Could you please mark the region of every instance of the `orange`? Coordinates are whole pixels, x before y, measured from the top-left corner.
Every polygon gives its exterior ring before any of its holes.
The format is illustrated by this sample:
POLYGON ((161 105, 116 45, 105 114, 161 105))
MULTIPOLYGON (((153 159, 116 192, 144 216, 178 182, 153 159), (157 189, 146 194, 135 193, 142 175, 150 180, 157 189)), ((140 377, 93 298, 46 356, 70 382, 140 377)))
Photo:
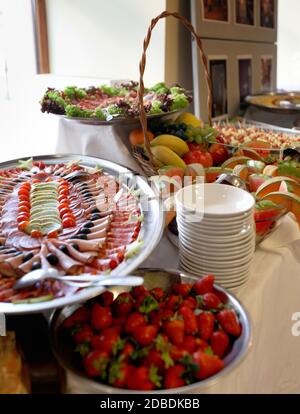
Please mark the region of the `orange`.
POLYGON ((296 181, 293 179, 286 177, 275 177, 266 181, 260 186, 256 192, 256 197, 260 198, 263 197, 268 194, 274 192, 290 192, 300 197, 300 184, 296 181), (284 191, 280 191, 283 190, 284 188, 284 191), (285 186, 282 185, 285 184, 285 186))
MULTIPOLYGON (((136 128, 131 131, 129 135, 129 140, 132 146, 135 146, 144 144, 144 137, 143 132, 141 128, 136 128)), ((154 139, 154 135, 151 131, 147 131, 147 136, 149 140, 150 141, 154 139)))

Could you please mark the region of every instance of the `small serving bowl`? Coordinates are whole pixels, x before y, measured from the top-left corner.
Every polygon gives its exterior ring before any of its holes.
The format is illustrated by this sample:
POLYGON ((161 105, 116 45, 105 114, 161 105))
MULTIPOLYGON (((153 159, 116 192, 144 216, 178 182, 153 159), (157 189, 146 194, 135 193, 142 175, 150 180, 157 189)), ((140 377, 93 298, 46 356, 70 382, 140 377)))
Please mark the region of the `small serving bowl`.
MULTIPOLYGON (((252 327, 249 315, 241 303, 231 294, 226 290, 215 284, 215 288, 221 293, 226 296, 228 305, 234 308, 238 315, 242 326, 242 333, 240 337, 236 339, 230 352, 226 356, 224 360, 225 365, 224 369, 215 375, 204 380, 185 386, 172 389, 157 390, 148 392, 142 391, 133 391, 126 389, 115 388, 92 379, 85 374, 74 355, 74 346, 70 338, 62 327, 64 320, 74 312, 81 304, 71 305, 64 308, 56 310, 52 315, 50 322, 50 337, 52 349, 57 359, 61 365, 72 377, 80 385, 82 392, 86 393, 97 394, 105 393, 110 394, 171 394, 197 392, 202 393, 217 382, 221 381, 230 372, 237 368, 248 352, 252 342, 252 327)), ((170 290, 172 285, 179 282, 191 283, 195 283, 199 278, 174 270, 168 270, 152 268, 150 269, 143 268, 133 272, 137 275, 144 277, 144 283, 145 287, 151 289, 155 287, 160 287, 166 291, 170 290)), ((115 296, 127 289, 123 287, 116 287, 111 290, 115 296)))

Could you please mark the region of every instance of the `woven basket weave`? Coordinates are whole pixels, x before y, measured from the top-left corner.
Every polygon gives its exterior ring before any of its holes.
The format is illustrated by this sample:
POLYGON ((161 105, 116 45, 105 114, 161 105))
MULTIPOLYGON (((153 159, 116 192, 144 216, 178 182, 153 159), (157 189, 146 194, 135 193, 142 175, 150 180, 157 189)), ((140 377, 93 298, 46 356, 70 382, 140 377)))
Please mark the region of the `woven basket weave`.
POLYGON ((186 18, 175 12, 170 12, 164 11, 152 20, 143 43, 143 51, 139 66, 139 71, 140 75, 138 96, 139 102, 139 116, 144 138, 145 150, 148 160, 146 159, 132 147, 132 153, 146 176, 152 176, 157 174, 157 169, 154 164, 149 140, 147 136, 147 118, 143 103, 144 91, 144 83, 143 79, 146 65, 146 54, 151 38, 153 29, 160 19, 166 18, 171 16, 179 20, 191 33, 195 39, 197 46, 199 50, 201 59, 204 68, 207 90, 208 123, 211 125, 212 111, 212 85, 208 67, 207 59, 203 49, 202 42, 199 36, 190 22, 186 18))

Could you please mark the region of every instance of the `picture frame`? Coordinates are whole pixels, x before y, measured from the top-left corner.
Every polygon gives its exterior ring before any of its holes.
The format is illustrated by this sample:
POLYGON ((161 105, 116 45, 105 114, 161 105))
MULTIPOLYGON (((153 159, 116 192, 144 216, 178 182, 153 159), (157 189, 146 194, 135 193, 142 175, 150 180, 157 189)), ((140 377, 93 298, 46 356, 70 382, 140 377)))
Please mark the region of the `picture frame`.
POLYGON ((204 21, 208 21, 212 22, 217 23, 229 24, 229 15, 230 1, 228 0, 201 0, 201 4, 203 19, 204 21))
POLYGON ((276 28, 276 15, 275 0, 260 0, 260 27, 264 29, 271 29, 271 30, 276 28))
POLYGON ((261 91, 264 92, 270 92, 272 89, 272 75, 274 68, 273 60, 273 56, 271 55, 261 55, 260 58, 260 73, 261 91))
POLYGON ((240 104, 243 104, 246 96, 253 94, 253 55, 237 55, 238 72, 239 92, 239 98, 240 104))
POLYGON ((228 115, 228 90, 227 86, 228 82, 228 72, 227 68, 228 64, 228 56, 224 55, 208 55, 208 59, 209 69, 212 85, 212 96, 213 100, 212 111, 212 116, 215 120, 220 119, 225 119, 228 115))
POLYGON ((204 0, 190 0, 191 18, 193 25, 195 25, 197 32, 201 37, 215 39, 243 41, 243 40, 248 41, 270 43, 275 43, 277 40, 277 13, 278 1, 274 0, 274 24, 274 28, 261 27, 260 22, 261 15, 260 10, 260 0, 253 0, 253 24, 243 24, 237 21, 237 0, 228 0, 228 21, 225 21, 208 18, 205 14, 204 0))
POLYGON ((256 23, 255 13, 256 11, 256 4, 254 0, 235 0, 234 15, 234 23, 237 25, 254 27, 256 23))

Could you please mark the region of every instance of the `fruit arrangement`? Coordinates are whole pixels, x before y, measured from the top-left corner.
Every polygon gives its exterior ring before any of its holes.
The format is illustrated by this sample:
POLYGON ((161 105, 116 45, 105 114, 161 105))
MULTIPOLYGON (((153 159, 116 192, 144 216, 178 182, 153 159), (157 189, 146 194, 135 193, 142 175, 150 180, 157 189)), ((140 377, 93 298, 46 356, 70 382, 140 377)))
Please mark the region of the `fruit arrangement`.
POLYGON ((227 294, 214 288, 214 277, 209 275, 192 283, 174 283, 168 293, 158 287, 147 289, 143 286, 135 287, 129 292, 122 292, 115 298, 111 292, 107 291, 79 308, 63 321, 63 329, 71 338, 73 348, 86 375, 96 380, 114 387, 148 391, 181 387, 204 379, 216 374, 224 368, 224 358, 231 350, 237 338, 241 335, 243 327, 235 310, 229 306, 227 294))
MULTIPOLYGON (((278 219, 287 212, 293 213, 300 226, 300 156, 296 149, 291 151, 291 155, 280 158, 278 150, 273 157, 273 147, 278 148, 299 144, 300 138, 287 136, 281 133, 268 132, 252 127, 238 129, 232 126, 223 126, 217 125, 213 127, 204 126, 202 122, 191 113, 183 113, 173 122, 155 123, 151 126, 148 135, 154 159, 159 175, 175 179, 179 183, 178 187, 184 183, 183 178, 188 176, 195 180, 198 176, 202 176, 205 182, 212 183, 223 173, 237 175, 244 181, 248 190, 256 197, 255 218, 258 242, 271 231, 278 219)), ((130 133, 130 141, 133 146, 138 146, 143 154, 144 148, 142 131, 135 130, 130 133)), ((175 191, 178 186, 174 185, 169 188, 175 191)))

